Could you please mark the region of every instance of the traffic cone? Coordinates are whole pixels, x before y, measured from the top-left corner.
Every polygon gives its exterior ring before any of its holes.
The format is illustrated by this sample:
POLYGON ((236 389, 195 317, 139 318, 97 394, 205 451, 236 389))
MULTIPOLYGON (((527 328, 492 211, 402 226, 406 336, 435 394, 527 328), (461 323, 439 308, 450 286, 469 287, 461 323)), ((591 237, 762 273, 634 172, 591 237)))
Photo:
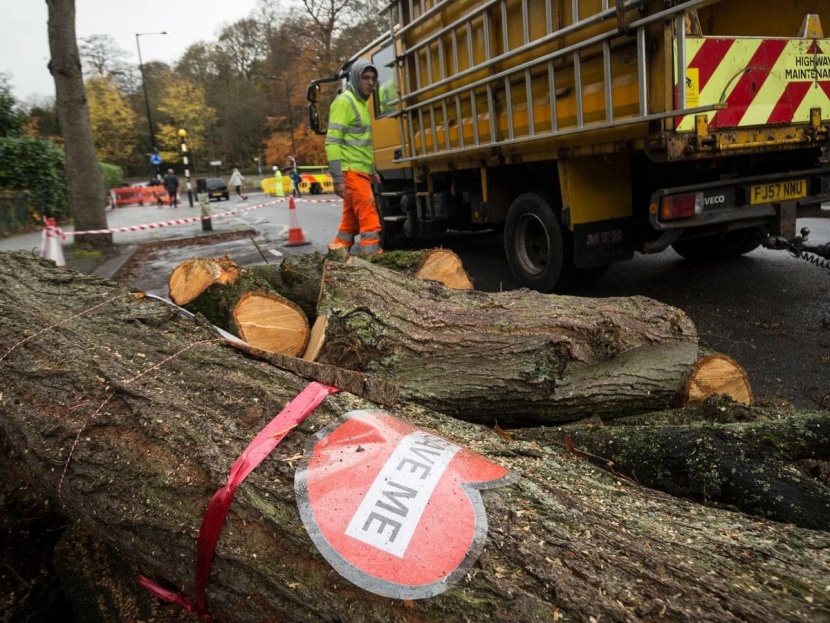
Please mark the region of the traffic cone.
POLYGON ((310 241, 306 240, 297 220, 295 204, 293 195, 289 199, 289 210, 290 220, 288 236, 288 241, 285 246, 297 246, 310 244, 310 241))
POLYGON ((66 264, 60 240, 62 233, 57 226, 55 218, 46 218, 45 241, 45 246, 42 242, 42 256, 46 259, 55 262, 56 266, 61 267, 65 266, 66 264))

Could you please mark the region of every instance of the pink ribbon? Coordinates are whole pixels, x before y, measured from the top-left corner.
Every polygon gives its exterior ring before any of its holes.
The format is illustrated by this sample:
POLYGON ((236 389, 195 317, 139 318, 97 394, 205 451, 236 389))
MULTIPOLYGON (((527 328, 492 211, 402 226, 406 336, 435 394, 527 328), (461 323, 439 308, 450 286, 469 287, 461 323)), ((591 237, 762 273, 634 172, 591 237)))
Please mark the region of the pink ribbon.
POLYGON ((306 419, 327 396, 341 390, 313 381, 263 428, 232 465, 226 484, 215 493, 204 515, 198 540, 196 569, 194 585, 195 603, 177 593, 167 590, 144 576, 138 576, 138 583, 159 599, 176 604, 188 611, 199 614, 205 622, 213 620, 207 612, 205 593, 216 545, 237 488, 245 479, 299 423, 306 419))

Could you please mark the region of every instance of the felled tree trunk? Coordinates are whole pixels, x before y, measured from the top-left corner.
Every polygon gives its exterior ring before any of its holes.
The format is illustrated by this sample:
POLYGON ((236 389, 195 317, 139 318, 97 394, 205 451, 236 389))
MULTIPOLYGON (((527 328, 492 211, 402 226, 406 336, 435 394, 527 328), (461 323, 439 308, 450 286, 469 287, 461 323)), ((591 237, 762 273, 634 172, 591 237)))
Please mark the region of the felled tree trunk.
POLYGON ((698 339, 693 323, 681 310, 643 297, 596 299, 544 295, 527 290, 505 293, 457 292, 395 277, 382 267, 353 259, 348 265, 328 261, 318 311, 327 320, 317 361, 372 373, 401 387, 401 397, 467 420, 489 424, 561 423, 599 414, 605 419, 665 408, 679 403, 698 358, 698 339))
POLYGON ((780 419, 780 412, 768 417, 761 410, 751 411, 729 400, 711 400, 707 404, 683 414, 685 419, 690 412, 702 415, 702 421, 665 423, 658 420, 653 422, 613 423, 609 426, 579 426, 575 424, 557 429, 535 430, 519 434, 540 443, 550 442, 571 443, 576 453, 587 452, 596 463, 633 479, 641 485, 661 490, 679 497, 729 505, 751 514, 814 529, 830 531, 830 487, 801 472, 795 465, 800 460, 830 458, 830 418, 827 413, 811 413, 780 419), (736 444, 742 449, 735 453, 736 444))
MULTIPOLYGON (((405 602, 372 595, 342 579, 316 551, 299 518, 293 491, 295 464, 310 434, 337 421, 345 411, 373 406, 348 394, 331 396, 242 484, 221 535, 208 587, 208 605, 218 621, 502 621, 599 620, 816 621, 830 618, 830 597, 825 588, 830 535, 699 506, 627 483, 557 448, 524 441, 507 442, 485 428, 459 422, 410 404, 389 411, 521 473, 517 484, 483 493, 490 524, 484 553, 458 584, 434 598, 405 602)), ((87 533, 112 545, 133 569, 191 595, 198 529, 210 497, 225 481, 231 464, 254 435, 305 385, 304 379, 248 357, 217 342, 213 329, 179 317, 171 307, 95 277, 62 271, 25 253, 0 254, 0 373, 3 379, 0 415, 4 459, 87 533)))

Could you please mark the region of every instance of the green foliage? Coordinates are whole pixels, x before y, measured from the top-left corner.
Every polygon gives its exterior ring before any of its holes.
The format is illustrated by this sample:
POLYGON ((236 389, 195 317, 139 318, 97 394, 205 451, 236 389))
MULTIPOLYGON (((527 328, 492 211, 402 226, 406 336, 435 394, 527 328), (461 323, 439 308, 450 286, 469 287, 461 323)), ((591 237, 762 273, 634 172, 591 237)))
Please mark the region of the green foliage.
POLYGON ((122 185, 124 177, 122 168, 118 166, 101 162, 99 162, 99 167, 101 171, 103 179, 105 191, 109 192, 112 188, 116 188, 122 185))
POLYGON ((6 236, 21 232, 34 230, 39 223, 39 215, 32 214, 30 198, 28 193, 23 191, 10 191, 0 190, 0 236, 6 236))
POLYGON ((0 88, 0 137, 10 137, 19 136, 26 116, 17 108, 17 103, 13 96, 6 90, 0 88))
POLYGON ((70 215, 64 153, 59 147, 50 141, 10 137, 0 138, 0 188, 11 190, 29 190, 32 207, 36 213, 63 219, 70 215))

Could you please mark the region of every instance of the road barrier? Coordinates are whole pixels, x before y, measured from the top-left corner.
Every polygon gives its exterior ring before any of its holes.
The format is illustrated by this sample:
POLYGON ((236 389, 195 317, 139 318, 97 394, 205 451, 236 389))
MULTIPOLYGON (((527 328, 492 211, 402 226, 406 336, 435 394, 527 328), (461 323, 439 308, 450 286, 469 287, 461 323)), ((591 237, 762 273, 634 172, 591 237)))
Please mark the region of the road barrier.
POLYGON ((116 207, 127 205, 162 204, 169 205, 169 197, 167 192, 162 185, 157 186, 137 187, 128 187, 111 189, 110 194, 111 206, 116 207))

